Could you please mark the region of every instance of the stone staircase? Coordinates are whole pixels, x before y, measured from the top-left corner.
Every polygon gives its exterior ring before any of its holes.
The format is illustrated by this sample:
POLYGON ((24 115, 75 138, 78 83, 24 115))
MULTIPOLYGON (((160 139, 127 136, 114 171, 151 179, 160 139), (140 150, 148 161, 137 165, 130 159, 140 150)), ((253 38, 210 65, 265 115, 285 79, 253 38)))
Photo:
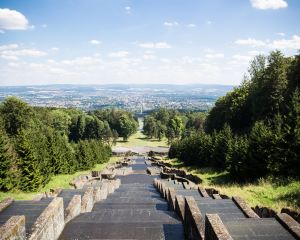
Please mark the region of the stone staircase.
POLYGON ((259 218, 256 214, 241 198, 237 197, 230 199, 223 199, 217 194, 213 194, 211 198, 205 190, 198 187, 190 186, 185 181, 184 183, 169 179, 165 180, 155 179, 154 184, 168 202, 173 210, 178 213, 184 223, 184 228, 186 239, 204 239, 209 240, 222 239, 249 240, 247 239, 264 240, 291 240, 300 238, 300 225, 294 220, 286 214, 280 214, 275 218, 259 218))
POLYGON ((162 198, 153 185, 154 176, 150 176, 146 174, 147 165, 145 165, 144 158, 140 157, 135 159, 135 164, 132 165, 133 174, 126 176, 120 176, 122 184, 118 189, 105 200, 95 204, 93 210, 89 213, 85 213, 72 220, 65 228, 60 237, 61 240, 70 239, 142 239, 146 240, 171 239, 177 240, 184 239, 183 228, 181 220, 173 211, 169 211, 167 202, 162 198))

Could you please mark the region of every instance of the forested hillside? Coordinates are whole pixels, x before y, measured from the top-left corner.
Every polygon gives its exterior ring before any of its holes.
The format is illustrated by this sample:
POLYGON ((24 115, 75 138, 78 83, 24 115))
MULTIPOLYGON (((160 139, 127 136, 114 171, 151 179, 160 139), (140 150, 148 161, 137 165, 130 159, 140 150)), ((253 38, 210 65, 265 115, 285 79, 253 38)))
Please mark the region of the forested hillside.
POLYGON ((116 141, 118 137, 122 137, 126 139, 137 130, 138 123, 131 113, 120 110, 116 110, 98 111, 86 113, 79 110, 71 109, 63 109, 32 107, 26 103, 14 97, 10 97, 0 104, 0 191, 7 191, 13 189, 19 189, 25 191, 33 191, 37 190, 46 184, 50 180, 52 176, 59 174, 69 174, 79 170, 86 170, 92 168, 95 164, 107 162, 111 154, 111 144, 116 141))
POLYGON ((186 137, 184 136, 172 143, 169 154, 169 158, 177 158, 188 165, 196 165, 200 167, 211 167, 222 170, 228 170, 233 178, 241 180, 255 179, 266 175, 292 177, 299 178, 300 166, 300 91, 299 87, 300 77, 300 54, 292 57, 285 57, 280 51, 274 51, 268 56, 258 56, 251 62, 248 74, 241 85, 218 100, 207 116, 203 128, 186 137))

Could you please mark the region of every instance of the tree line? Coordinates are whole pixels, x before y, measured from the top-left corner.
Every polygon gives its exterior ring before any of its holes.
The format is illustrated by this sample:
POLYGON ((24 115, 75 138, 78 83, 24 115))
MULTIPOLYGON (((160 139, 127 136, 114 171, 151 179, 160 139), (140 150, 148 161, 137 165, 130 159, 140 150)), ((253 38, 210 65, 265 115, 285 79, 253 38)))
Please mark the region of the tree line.
POLYGON ((205 113, 201 112, 180 112, 176 110, 170 109, 160 108, 162 109, 155 110, 145 117, 144 120, 143 132, 148 138, 153 139, 151 138, 162 140, 165 136, 170 144, 171 143, 178 139, 182 138, 180 137, 191 135, 189 134, 195 130, 203 129, 203 126, 205 117, 205 113))
POLYGON ((300 75, 300 54, 290 57, 285 57, 280 51, 273 51, 268 56, 260 55, 254 58, 251 63, 248 72, 241 85, 235 88, 225 96, 218 99, 215 105, 210 111, 204 123, 203 128, 186 137, 180 139, 172 143, 169 153, 169 157, 179 159, 189 165, 196 165, 200 167, 211 167, 221 170, 227 170, 234 179, 245 180, 254 179, 269 175, 291 177, 299 177, 300 167, 300 91, 299 87, 300 75))
POLYGON ((25 191, 34 191, 39 189, 50 181, 51 177, 58 174, 71 174, 80 170, 87 170, 93 167, 97 164, 103 163, 108 161, 111 155, 111 146, 120 136, 126 139, 137 129, 137 122, 131 113, 120 110, 107 110, 91 112, 86 113, 82 111, 74 109, 63 109, 39 107, 31 107, 26 103, 14 97, 8 97, 0 105, 0 190, 5 191, 13 189, 19 189, 25 191))

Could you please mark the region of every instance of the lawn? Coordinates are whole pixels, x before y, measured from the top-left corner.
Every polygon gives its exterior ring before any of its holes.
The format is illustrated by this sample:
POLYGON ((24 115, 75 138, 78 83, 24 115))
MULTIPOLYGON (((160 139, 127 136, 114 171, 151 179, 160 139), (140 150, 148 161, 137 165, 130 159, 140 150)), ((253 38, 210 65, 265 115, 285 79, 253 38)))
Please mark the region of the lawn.
POLYGON ((114 163, 119 160, 120 160, 120 157, 111 157, 111 158, 108 163, 101 164, 97 164, 94 168, 90 170, 77 172, 73 174, 63 175, 57 175, 53 177, 52 178, 49 183, 46 184, 43 188, 36 192, 29 192, 29 193, 16 190, 8 192, 0 192, 0 201, 6 198, 10 197, 17 200, 28 200, 32 199, 35 195, 40 193, 49 192, 51 188, 52 189, 63 188, 67 189, 72 187, 69 184, 74 178, 80 175, 89 173, 90 171, 95 170, 100 171, 106 167, 107 166, 114 163))
POLYGON ((199 176, 203 181, 201 185, 204 187, 211 187, 215 188, 219 190, 221 194, 225 194, 229 196, 239 196, 245 199, 251 207, 260 206, 269 207, 279 212, 283 207, 289 207, 295 210, 300 211, 300 181, 292 180, 279 181, 275 181, 270 179, 259 179, 258 181, 251 183, 239 183, 232 181, 228 173, 226 172, 218 172, 214 170, 207 168, 200 169, 195 167, 186 167, 179 161, 175 159, 164 159, 164 161, 172 164, 172 166, 183 169, 192 174, 199 176))
POLYGON ((129 138, 127 141, 123 141, 120 137, 118 140, 116 146, 119 147, 137 147, 148 146, 152 147, 163 146, 168 146, 167 143, 167 139, 165 138, 161 140, 155 139, 150 139, 145 136, 141 131, 139 131, 137 132, 131 136, 129 138))

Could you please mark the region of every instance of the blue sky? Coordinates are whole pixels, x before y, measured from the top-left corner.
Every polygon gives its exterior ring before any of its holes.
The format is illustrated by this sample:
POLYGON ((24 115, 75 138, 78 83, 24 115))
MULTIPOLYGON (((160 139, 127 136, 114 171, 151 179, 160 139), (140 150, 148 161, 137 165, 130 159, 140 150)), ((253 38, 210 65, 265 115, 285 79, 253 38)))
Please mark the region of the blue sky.
POLYGON ((257 54, 267 54, 276 48, 288 55, 296 54, 300 46, 300 0, 294 0, 41 0, 0 0, 0 85, 14 85, 71 83, 78 84, 133 83, 172 83, 181 84, 188 83, 239 84, 249 65, 249 61, 257 54))

